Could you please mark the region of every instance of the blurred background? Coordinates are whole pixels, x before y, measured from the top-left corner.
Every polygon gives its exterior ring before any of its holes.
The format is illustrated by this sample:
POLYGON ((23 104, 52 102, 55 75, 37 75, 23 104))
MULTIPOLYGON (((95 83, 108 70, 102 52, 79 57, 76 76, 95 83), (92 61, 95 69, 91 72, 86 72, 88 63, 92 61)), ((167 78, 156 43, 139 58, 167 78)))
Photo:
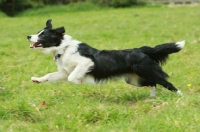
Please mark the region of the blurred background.
POLYGON ((23 11, 27 9, 34 8, 39 8, 50 5, 65 5, 77 3, 91 3, 104 7, 115 7, 113 8, 125 7, 138 6, 151 5, 168 4, 172 5, 177 4, 199 4, 200 2, 200 0, 0 0, 0 10, 7 14, 7 15, 12 16, 16 15, 18 13, 23 11))

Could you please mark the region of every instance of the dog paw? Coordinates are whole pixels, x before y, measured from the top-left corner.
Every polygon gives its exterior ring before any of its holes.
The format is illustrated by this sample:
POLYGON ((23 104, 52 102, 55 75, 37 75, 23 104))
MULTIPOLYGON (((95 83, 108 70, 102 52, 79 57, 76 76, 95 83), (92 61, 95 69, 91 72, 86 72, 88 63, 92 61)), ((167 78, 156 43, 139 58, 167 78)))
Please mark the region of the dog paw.
POLYGON ((82 82, 82 79, 74 79, 73 77, 73 79, 69 77, 68 76, 68 81, 73 83, 76 84, 82 84, 83 80, 82 82))
POLYGON ((176 93, 181 96, 183 96, 183 94, 179 89, 176 93))
POLYGON ((156 97, 156 94, 152 94, 152 92, 149 97, 153 97, 151 98, 156 97))
POLYGON ((37 83, 41 83, 43 81, 39 78, 35 77, 31 77, 32 82, 37 83))
POLYGON ((82 84, 82 80, 80 79, 76 79, 78 80, 69 81, 75 84, 82 84))

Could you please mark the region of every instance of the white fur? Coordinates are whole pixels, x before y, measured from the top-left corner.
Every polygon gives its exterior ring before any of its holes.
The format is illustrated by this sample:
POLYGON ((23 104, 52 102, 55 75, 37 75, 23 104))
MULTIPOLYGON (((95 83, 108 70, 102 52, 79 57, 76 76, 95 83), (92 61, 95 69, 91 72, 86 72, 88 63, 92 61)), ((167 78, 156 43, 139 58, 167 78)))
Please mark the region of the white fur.
MULTIPOLYGON (((65 35, 64 34, 64 38, 61 43, 60 46, 56 47, 41 48, 37 48, 40 49, 43 53, 48 54, 62 54, 62 57, 56 61, 56 63, 58 67, 58 72, 50 73, 42 77, 32 77, 31 80, 38 83, 46 81, 57 81, 61 80, 66 79, 70 82, 77 84, 81 84, 85 82, 95 83, 94 78, 93 78, 90 76, 85 76, 85 74, 94 64, 91 60, 87 58, 80 55, 77 51, 78 45, 82 42, 75 40, 73 40, 71 36, 65 35)), ((37 37, 38 33, 37 35, 31 35, 35 37, 34 39, 29 40, 33 42, 34 42, 37 37)))
POLYGON ((177 48, 178 46, 181 50, 183 48, 185 44, 185 40, 178 42, 176 42, 177 48))
POLYGON ((155 97, 156 95, 156 87, 152 86, 154 87, 151 87, 151 90, 150 97, 155 97))
MULTIPOLYGON (((86 75, 87 72, 89 72, 88 69, 91 69, 92 66, 94 66, 94 62, 90 59, 86 57, 82 56, 77 52, 79 45, 82 42, 72 39, 72 37, 68 35, 64 35, 63 39, 61 43, 58 47, 47 47, 49 48, 36 47, 33 49, 38 49, 42 51, 43 53, 48 54, 52 54, 54 55, 59 54, 63 55, 58 59, 56 61, 57 66, 59 71, 51 73, 44 75, 46 76, 38 77, 30 77, 33 82, 39 83, 47 81, 51 81, 52 82, 54 81, 67 80, 70 82, 77 84, 87 83, 96 84, 94 77, 90 75, 86 75)), ((140 85, 138 79, 140 78, 138 75, 134 74, 128 74, 124 75, 126 82, 133 85, 138 86, 140 85)), ((32 42, 37 42, 40 34, 42 33, 42 31, 35 35, 31 35, 31 38, 28 40, 32 42)), ((184 47, 185 41, 181 41, 176 43, 177 47, 182 48, 184 47)), ((150 96, 156 96, 156 89, 155 87, 151 87, 151 92, 150 96)), ((178 94, 182 95, 181 91, 178 90, 177 93, 178 94)))
POLYGON ((127 83, 132 85, 135 86, 140 86, 139 81, 138 81, 140 77, 136 74, 129 74, 125 75, 126 78, 125 79, 127 83))
POLYGON ((31 35, 31 37, 29 41, 33 42, 37 42, 38 41, 38 37, 43 31, 44 30, 40 31, 38 34, 34 35, 31 35))
POLYGON ((50 73, 42 77, 36 78, 38 77, 31 77, 31 80, 34 82, 39 83, 43 82, 48 81, 54 82, 62 80, 67 79, 68 73, 64 71, 60 72, 62 71, 60 71, 56 72, 50 73))
POLYGON ((182 96, 184 94, 179 90, 178 89, 177 94, 182 96))

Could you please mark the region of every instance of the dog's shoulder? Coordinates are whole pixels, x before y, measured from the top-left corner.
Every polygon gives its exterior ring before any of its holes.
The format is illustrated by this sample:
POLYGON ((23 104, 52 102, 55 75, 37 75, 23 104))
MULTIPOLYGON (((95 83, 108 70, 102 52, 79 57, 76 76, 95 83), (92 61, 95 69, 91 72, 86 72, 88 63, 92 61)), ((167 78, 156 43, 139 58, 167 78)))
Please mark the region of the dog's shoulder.
POLYGON ((92 56, 98 52, 98 50, 94 48, 83 42, 79 44, 77 51, 78 51, 80 55, 87 57, 88 57, 92 56))

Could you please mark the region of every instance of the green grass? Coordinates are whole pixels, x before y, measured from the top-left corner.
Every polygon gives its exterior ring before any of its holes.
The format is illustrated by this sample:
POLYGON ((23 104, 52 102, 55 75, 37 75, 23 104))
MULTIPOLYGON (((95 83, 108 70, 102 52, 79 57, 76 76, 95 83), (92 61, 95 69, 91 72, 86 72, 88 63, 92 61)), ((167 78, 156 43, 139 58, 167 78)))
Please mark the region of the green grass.
POLYGON ((89 11, 53 13, 53 12, 33 16, 24 14, 20 17, 8 18, 10 17, 1 17, 0 22, 0 38, 1 36, 0 47, 0 131, 5 132, 11 131, 16 132, 65 132, 69 131, 90 132, 123 132, 197 132, 200 128, 200 81, 199 77, 200 69, 199 52, 200 44, 199 11, 200 7, 187 7, 171 8, 165 7, 149 8, 145 7, 143 8, 111 9, 96 10, 89 11), (30 81, 31 76, 42 76, 50 72, 56 71, 56 66, 51 55, 45 55, 38 51, 29 49, 29 43, 26 39, 27 35, 36 33, 45 26, 45 21, 51 17, 53 21, 53 27, 65 26, 66 33, 81 41, 86 42, 95 48, 104 49, 119 49, 139 47, 144 45, 153 46, 161 43, 186 40, 186 45, 183 50, 178 53, 171 55, 167 63, 163 68, 170 76, 169 80, 184 93, 183 98, 165 89, 161 86, 158 86, 157 98, 149 98, 149 88, 139 88, 128 85, 121 80, 114 80, 106 84, 96 85, 77 85, 66 82, 35 84, 30 81), (46 108, 42 107, 42 101, 46 102, 46 108))
POLYGON ((79 2, 77 3, 72 3, 66 6, 66 5, 45 6, 43 7, 33 9, 29 9, 23 12, 21 12, 15 15, 18 16, 30 16, 47 15, 51 15, 52 13, 55 14, 62 14, 68 12, 72 12, 89 11, 99 10, 105 8, 107 8, 100 5, 88 2, 79 2))
POLYGON ((5 17, 6 17, 6 14, 0 11, 0 18, 5 17))

